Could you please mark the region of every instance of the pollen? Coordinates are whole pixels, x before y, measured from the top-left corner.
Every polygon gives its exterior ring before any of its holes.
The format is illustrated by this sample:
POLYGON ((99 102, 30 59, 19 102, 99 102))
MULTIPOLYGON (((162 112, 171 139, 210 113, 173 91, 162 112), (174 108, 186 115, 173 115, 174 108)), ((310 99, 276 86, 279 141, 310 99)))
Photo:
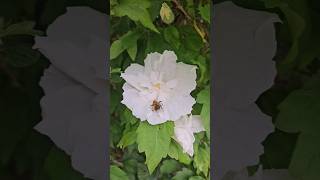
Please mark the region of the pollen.
POLYGON ((160 89, 160 83, 156 83, 158 84, 154 84, 154 87, 158 89, 160 89))

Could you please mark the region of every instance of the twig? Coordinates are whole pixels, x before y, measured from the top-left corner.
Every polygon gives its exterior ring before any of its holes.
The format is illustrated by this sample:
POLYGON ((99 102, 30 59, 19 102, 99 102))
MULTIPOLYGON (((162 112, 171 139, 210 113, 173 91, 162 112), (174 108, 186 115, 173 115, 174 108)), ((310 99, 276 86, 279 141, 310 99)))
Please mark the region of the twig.
POLYGON ((180 3, 179 0, 173 0, 173 2, 176 6, 184 15, 190 23, 192 23, 193 26, 198 34, 199 34, 202 39, 202 41, 206 44, 209 42, 206 39, 207 36, 205 32, 202 27, 199 27, 196 21, 197 20, 195 20, 188 14, 180 3))

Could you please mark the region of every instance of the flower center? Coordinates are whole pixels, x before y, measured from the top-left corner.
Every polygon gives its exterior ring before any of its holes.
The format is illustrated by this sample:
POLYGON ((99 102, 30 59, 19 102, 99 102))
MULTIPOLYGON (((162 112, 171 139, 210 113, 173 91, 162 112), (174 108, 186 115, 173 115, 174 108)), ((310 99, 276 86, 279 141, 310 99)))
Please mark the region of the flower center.
POLYGON ((159 90, 160 90, 160 83, 157 83, 153 85, 153 87, 159 90))

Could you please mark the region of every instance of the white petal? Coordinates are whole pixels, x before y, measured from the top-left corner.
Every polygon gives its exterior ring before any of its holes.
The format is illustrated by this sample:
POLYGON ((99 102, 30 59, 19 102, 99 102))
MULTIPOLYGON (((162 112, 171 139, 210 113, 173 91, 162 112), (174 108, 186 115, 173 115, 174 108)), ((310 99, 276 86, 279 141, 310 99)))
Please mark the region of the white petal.
POLYGON ((197 77, 196 70, 196 66, 185 64, 180 62, 180 63, 177 64, 176 75, 175 79, 176 77, 177 84, 175 88, 174 89, 175 92, 181 94, 190 94, 196 87, 196 75, 197 77))
POLYGON ((98 80, 95 74, 96 72, 92 67, 90 68, 91 59, 95 58, 96 54, 91 56, 87 54, 88 49, 83 47, 77 46, 75 44, 68 42, 50 41, 49 39, 42 37, 36 37, 35 40, 37 44, 37 48, 47 57, 54 66, 75 80, 81 83, 94 91, 99 92, 97 91, 105 86, 102 82, 98 80))
POLYGON ((215 152, 213 156, 215 168, 215 178, 220 179, 228 170, 237 170, 245 166, 257 164, 259 160, 259 156, 263 153, 263 147, 261 143, 266 137, 270 133, 274 130, 271 118, 262 113, 254 103, 245 109, 233 109, 220 106, 216 106, 214 114, 215 119, 213 132, 213 145, 215 148, 215 152))
POLYGON ((66 13, 60 16, 48 27, 47 31, 47 35, 51 38, 57 40, 67 41, 79 43, 85 43, 93 36, 99 38, 105 39, 108 26, 107 25, 107 15, 88 7, 68 7, 66 13))
POLYGON ((164 51, 163 54, 155 53, 148 54, 147 57, 144 62, 145 63, 146 73, 149 74, 152 72, 161 72, 162 74, 163 79, 161 80, 166 81, 171 80, 175 75, 176 67, 176 63, 177 57, 173 51, 164 51))
POLYGON ((204 126, 203 128, 201 117, 198 115, 193 115, 189 118, 191 119, 192 127, 192 131, 195 133, 202 132, 200 131, 205 131, 204 126))
POLYGON ((231 2, 226 2, 215 5, 215 9, 214 32, 215 43, 212 44, 215 51, 212 58, 216 59, 215 65, 217 68, 213 72, 216 78, 214 82, 216 88, 215 92, 219 95, 215 98, 216 102, 228 104, 230 106, 246 106, 257 99, 260 94, 272 85, 276 72, 274 60, 272 60, 275 54, 276 46, 275 35, 273 23, 279 21, 279 18, 274 14, 260 11, 256 11, 242 8, 235 5, 231 2))
POLYGON ((179 95, 175 96, 169 97, 167 101, 163 102, 164 105, 168 111, 170 115, 171 120, 173 120, 174 121, 179 119, 180 117, 191 113, 192 109, 192 107, 196 102, 194 98, 190 95, 178 96, 179 95))
POLYGON ((165 117, 159 116, 161 115, 157 112, 155 112, 149 111, 147 114, 147 120, 151 125, 155 125, 163 123, 169 120, 170 119, 168 119, 165 117))
POLYGON ((151 86, 147 77, 143 75, 144 71, 144 67, 138 64, 133 63, 128 67, 127 68, 124 73, 121 74, 121 77, 129 84, 139 90, 143 90, 143 87, 148 86, 148 84, 150 84, 149 86, 151 86))
POLYGON ((193 148, 193 144, 195 140, 195 139, 191 130, 192 129, 179 128, 175 127, 174 130, 174 136, 177 141, 181 146, 184 152, 188 153, 191 156, 193 156, 194 151, 193 148))
POLYGON ((143 121, 147 119, 147 115, 148 109, 150 109, 152 103, 142 95, 141 97, 138 90, 127 83, 125 83, 123 87, 124 92, 123 93, 123 101, 122 99, 121 103, 127 106, 132 112, 132 114, 138 118, 143 121))

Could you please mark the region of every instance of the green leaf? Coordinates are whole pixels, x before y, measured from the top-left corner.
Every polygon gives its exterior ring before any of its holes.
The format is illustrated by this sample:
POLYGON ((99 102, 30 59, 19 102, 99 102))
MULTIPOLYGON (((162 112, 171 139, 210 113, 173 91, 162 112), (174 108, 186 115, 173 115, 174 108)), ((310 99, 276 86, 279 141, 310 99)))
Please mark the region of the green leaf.
POLYGON ((110 168, 110 180, 129 180, 128 176, 127 175, 123 170, 118 167, 114 165, 111 165, 110 168))
POLYGON ((174 26, 170 26, 166 28, 165 28, 163 32, 164 36, 164 38, 168 43, 174 47, 174 48, 179 49, 180 45, 180 37, 179 32, 174 26))
POLYGON ((205 180, 203 177, 199 176, 193 176, 188 179, 189 180, 205 180))
POLYGON ((264 153, 261 157, 261 161, 264 167, 278 169, 287 169, 291 160, 292 154, 296 144, 297 136, 296 134, 291 134, 287 133, 277 130, 278 131, 274 132, 267 137, 262 144, 263 144, 264 148, 264 153))
POLYGON ((163 174, 169 174, 174 172, 178 170, 179 168, 180 170, 180 165, 176 160, 172 160, 172 159, 170 160, 165 160, 163 161, 161 166, 160 168, 160 172, 163 174))
POLYGON ((280 111, 276 119, 276 127, 283 131, 291 133, 295 133, 302 132, 312 134, 320 134, 320 113, 319 115, 320 109, 320 87, 319 83, 320 77, 320 72, 310 80, 302 89, 296 90, 289 94, 289 95, 278 107, 280 111))
POLYGON ((126 126, 125 131, 124 129, 123 135, 119 142, 117 146, 121 148, 124 148, 136 142, 137 135, 136 130, 137 130, 137 126, 132 126, 128 123, 126 126))
POLYGON ((203 147, 199 146, 198 151, 195 151, 194 160, 194 165, 197 169, 197 170, 198 175, 201 171, 205 176, 208 176, 208 173, 210 165, 210 152, 209 147, 203 147))
POLYGON ((159 33, 159 32, 156 28, 153 23, 149 11, 148 13, 148 9, 150 6, 150 0, 142 0, 138 1, 134 0, 121 0, 118 5, 113 8, 114 15, 117 16, 121 17, 123 16, 127 16, 134 21, 138 21, 143 25, 153 31, 159 33))
POLYGON ((59 149, 55 147, 53 147, 50 151, 45 161, 44 165, 44 169, 51 179, 59 179, 78 180, 84 180, 85 178, 79 173, 73 169, 70 165, 70 159, 64 152, 59 149))
POLYGON ((148 35, 147 42, 147 46, 145 51, 145 55, 146 54, 153 52, 157 52, 161 53, 165 50, 173 50, 170 46, 161 35, 153 33, 151 33, 148 35))
POLYGON ((110 49, 110 59, 114 59, 120 55, 123 51, 128 50, 128 52, 131 58, 134 60, 136 55, 137 41, 141 35, 142 34, 137 31, 130 31, 128 32, 117 40, 112 43, 110 49))
POLYGON ((299 138, 294 152, 292 158, 289 168, 289 172, 295 177, 298 179, 307 180, 311 180, 320 179, 320 173, 319 169, 320 159, 319 153, 320 155, 320 147, 319 140, 320 136, 315 136, 308 134, 305 133, 301 134, 299 138))
POLYGON ((171 136, 173 135, 173 122, 168 122, 158 125, 151 125, 146 122, 141 122, 137 130, 137 140, 138 148, 139 152, 145 152, 146 156, 146 163, 148 167, 150 174, 154 171, 158 164, 160 163, 161 159, 166 157, 168 153, 171 140, 171 136))
POLYGON ((163 22, 167 24, 171 24, 174 20, 175 18, 174 14, 169 6, 164 2, 162 5, 161 9, 160 10, 160 15, 163 22))
POLYGON ((185 180, 194 175, 193 171, 189 169, 185 168, 181 169, 183 170, 177 172, 176 175, 171 179, 174 180, 185 180))
POLYGON ((207 4, 203 6, 199 6, 199 11, 202 18, 208 23, 210 23, 210 4, 207 4))
POLYGON ((210 88, 208 85, 206 88, 199 92, 196 99, 198 103, 203 105, 200 113, 201 119, 203 123, 203 125, 206 131, 207 137, 210 138, 210 88))
POLYGON ((111 44, 110 51, 110 58, 111 60, 119 56, 125 49, 122 44, 121 40, 117 40, 115 41, 111 44))
POLYGON ((18 23, 14 24, 13 24, 4 29, 0 29, 0 38, 5 36, 18 35, 29 35, 33 36, 37 35, 41 35, 44 34, 40 31, 36 30, 33 29, 35 25, 35 23, 31 21, 25 21, 21 22, 18 23))
POLYGON ((31 45, 27 44, 13 44, 15 45, 10 45, 6 46, 6 55, 5 59, 8 63, 14 67, 19 67, 17 68, 25 67, 29 66, 37 62, 40 58, 40 53, 32 48, 31 45))
POLYGON ((177 160, 182 163, 187 165, 190 164, 191 160, 187 153, 183 153, 182 149, 173 139, 170 144, 168 155, 172 158, 173 158, 177 160))
POLYGON ((128 48, 127 51, 131 59, 134 61, 136 57, 137 53, 137 45, 136 42, 133 46, 128 48))

